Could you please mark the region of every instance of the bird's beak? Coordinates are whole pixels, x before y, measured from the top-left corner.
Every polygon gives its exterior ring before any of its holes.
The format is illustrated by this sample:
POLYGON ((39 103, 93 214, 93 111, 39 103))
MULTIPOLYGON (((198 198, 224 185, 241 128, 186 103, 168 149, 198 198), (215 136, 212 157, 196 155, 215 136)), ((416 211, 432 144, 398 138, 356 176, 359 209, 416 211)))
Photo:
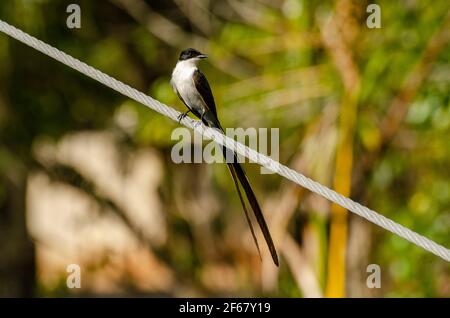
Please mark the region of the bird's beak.
POLYGON ((197 56, 197 58, 202 59, 206 59, 208 56, 204 54, 201 54, 197 56))

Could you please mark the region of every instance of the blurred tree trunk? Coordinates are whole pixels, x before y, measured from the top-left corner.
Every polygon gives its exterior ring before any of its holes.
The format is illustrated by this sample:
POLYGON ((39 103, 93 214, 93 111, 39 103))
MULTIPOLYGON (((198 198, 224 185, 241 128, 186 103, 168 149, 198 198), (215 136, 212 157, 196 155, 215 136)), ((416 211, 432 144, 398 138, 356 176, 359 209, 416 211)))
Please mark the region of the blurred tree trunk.
POLYGON ((35 289, 35 251, 34 246, 27 233, 25 219, 25 212, 26 178, 24 174, 19 177, 14 178, 14 182, 7 178, 3 178, 2 182, 3 184, 4 200, 0 202, 0 297, 29 297, 33 296, 35 289))

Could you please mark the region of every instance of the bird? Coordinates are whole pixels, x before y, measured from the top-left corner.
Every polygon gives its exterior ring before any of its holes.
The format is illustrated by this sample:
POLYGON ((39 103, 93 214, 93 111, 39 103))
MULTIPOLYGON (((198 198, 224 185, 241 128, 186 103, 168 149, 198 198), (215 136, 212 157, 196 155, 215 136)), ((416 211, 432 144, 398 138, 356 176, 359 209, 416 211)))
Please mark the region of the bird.
MULTIPOLYGON (((196 49, 189 48, 182 51, 173 70, 170 82, 174 91, 185 105, 188 110, 177 117, 180 123, 190 112, 201 120, 207 126, 216 129, 224 133, 223 129, 218 118, 215 102, 210 85, 204 74, 198 69, 198 62, 208 57, 196 49)), ((223 154, 226 159, 228 168, 235 185, 248 224, 256 247, 261 259, 261 254, 259 246, 244 199, 240 186, 242 187, 269 249, 273 261, 276 266, 279 266, 278 256, 270 233, 262 211, 246 174, 244 170, 238 161, 236 154, 223 146, 223 154), (227 158, 232 158, 231 162, 228 162, 227 158)))

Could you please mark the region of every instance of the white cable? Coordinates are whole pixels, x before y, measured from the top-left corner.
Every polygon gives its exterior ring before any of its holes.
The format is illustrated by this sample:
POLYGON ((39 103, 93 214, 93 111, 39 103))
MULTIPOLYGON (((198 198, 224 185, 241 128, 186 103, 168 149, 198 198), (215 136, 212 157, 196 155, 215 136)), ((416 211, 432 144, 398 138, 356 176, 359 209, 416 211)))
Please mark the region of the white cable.
MULTIPOLYGON (((205 126, 199 121, 187 117, 181 121, 186 126, 240 154, 261 165, 329 200, 395 234, 450 262, 450 250, 423 236, 334 191, 290 168, 228 137, 215 130, 205 126)), ((68 66, 138 102, 145 105, 175 121, 180 113, 145 94, 80 61, 61 51, 0 20, 0 30, 10 36, 68 66)))

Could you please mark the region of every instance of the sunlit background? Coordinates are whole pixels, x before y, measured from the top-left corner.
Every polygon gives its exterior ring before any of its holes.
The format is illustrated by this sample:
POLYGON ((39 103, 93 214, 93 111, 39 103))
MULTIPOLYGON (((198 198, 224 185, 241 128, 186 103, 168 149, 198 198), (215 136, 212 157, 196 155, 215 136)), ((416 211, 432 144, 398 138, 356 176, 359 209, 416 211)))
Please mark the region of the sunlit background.
MULTIPOLYGON (((255 164, 244 165, 265 213, 281 259, 279 269, 273 265, 261 235, 262 263, 258 255, 225 164, 175 164, 171 159, 171 133, 178 124, 0 33, 0 296, 106 296, 110 295, 165 296, 398 297, 450 297, 450 268, 447 262, 289 182, 276 175, 263 175, 255 164), (81 288, 69 289, 66 284, 68 264, 78 264, 81 269, 81 288), (381 270, 381 288, 367 288, 367 265, 378 264, 381 270)), ((200 67, 211 83, 222 124, 226 127, 280 128, 280 161, 287 165, 443 245, 450 248, 450 1, 412 0, 386 1, 339 0, 335 1, 277 0, 192 0, 150 1, 132 0, 88 1, 12 0, 0 2, 0 19, 9 23, 169 105, 185 110, 168 83, 180 50, 192 46, 210 56, 200 67), (81 29, 68 29, 66 7, 73 2, 81 6, 81 29), (368 4, 377 3, 381 10, 381 28, 367 28, 368 4)))

